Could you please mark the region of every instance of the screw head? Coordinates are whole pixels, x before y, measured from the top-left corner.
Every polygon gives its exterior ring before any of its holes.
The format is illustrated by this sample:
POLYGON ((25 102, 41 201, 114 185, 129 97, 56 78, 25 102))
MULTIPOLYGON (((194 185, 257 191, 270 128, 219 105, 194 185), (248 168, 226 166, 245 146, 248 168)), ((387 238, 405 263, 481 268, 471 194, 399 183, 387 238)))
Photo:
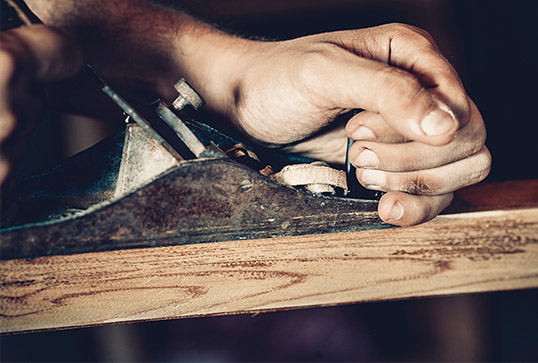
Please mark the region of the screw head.
POLYGON ((242 180, 239 186, 239 190, 242 192, 246 192, 250 191, 253 187, 253 185, 251 181, 247 179, 243 180, 242 180))
POLYGON ((172 105, 177 111, 181 111, 185 107, 190 104, 196 111, 205 103, 201 96, 188 84, 184 78, 182 78, 173 86, 179 94, 177 98, 173 101, 172 105))

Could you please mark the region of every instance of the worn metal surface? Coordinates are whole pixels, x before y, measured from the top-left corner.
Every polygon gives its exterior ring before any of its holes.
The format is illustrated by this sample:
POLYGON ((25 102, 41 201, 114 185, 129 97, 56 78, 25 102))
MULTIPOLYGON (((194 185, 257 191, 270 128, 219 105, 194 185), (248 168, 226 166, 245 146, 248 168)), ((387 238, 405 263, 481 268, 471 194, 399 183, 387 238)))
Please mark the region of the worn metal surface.
POLYGON ((96 84, 101 90, 105 94, 133 121, 137 123, 144 131, 154 139, 172 155, 176 160, 180 161, 184 159, 181 155, 181 152, 176 147, 163 137, 145 117, 130 105, 127 101, 108 85, 104 79, 96 73, 90 65, 86 65, 83 70, 96 84))
POLYGON ((149 247, 209 242, 348 231, 389 227, 378 218, 376 211, 377 202, 371 201, 318 196, 277 183, 253 170, 232 161, 219 159, 185 161, 149 184, 121 198, 99 204, 78 215, 46 223, 7 228, 2 231, 1 258, 6 259, 141 247, 149 247))
MULTIPOLYGON (((2 216, 0 258, 7 259, 130 248, 269 237, 346 231, 387 227, 376 216, 377 203, 373 201, 345 199, 315 195, 280 184, 254 170, 230 160, 222 150, 228 150, 239 142, 208 127, 183 121, 159 99, 155 104, 156 115, 143 115, 133 108, 98 75, 90 66, 86 65, 84 72, 137 124, 136 128, 128 126, 125 148, 120 152, 121 139, 115 138, 72 158, 53 170, 22 181, 15 194, 17 203, 7 216, 2 216), (121 170, 118 161, 123 153, 121 170)), ((175 85, 180 94, 173 106, 177 111, 189 104, 196 110, 204 101, 183 79, 175 85)), ((270 150, 266 165, 289 164, 289 157, 270 150)))
MULTIPOLYGON (((171 111, 165 103, 164 103, 159 99, 152 103, 158 116, 170 129, 174 134, 182 143, 181 147, 176 148, 185 159, 211 157, 226 157, 225 153, 209 142, 207 146, 203 144, 200 140, 186 124, 184 121, 171 111), (188 149, 187 153, 180 151, 186 147, 188 149), (192 154, 192 158, 188 156, 192 154)), ((167 132, 160 128, 156 128, 162 130, 163 134, 167 132)), ((154 121, 154 126, 158 126, 154 121)))
MULTIPOLYGON (((380 221, 376 214, 377 202, 370 200, 348 199, 316 195, 281 184, 251 168, 224 157, 212 159, 196 159, 174 163, 173 158, 157 173, 146 175, 142 171, 125 164, 128 173, 134 174, 135 181, 125 181, 125 171, 119 171, 122 148, 128 155, 124 160, 134 156, 128 151, 130 142, 124 147, 125 136, 120 134, 70 159, 49 172, 21 181, 17 190, 19 213, 10 221, 2 220, 0 257, 6 259, 120 249, 284 236, 382 228, 389 227, 380 221)), ((203 124, 184 121, 203 144, 226 150, 232 150, 237 141, 203 124)), ((152 153, 156 150, 145 148, 154 141, 142 131, 136 139, 144 143, 133 151, 152 153)), ((267 155, 287 163, 298 162, 273 150, 267 155)), ((133 163, 141 167, 152 155, 139 155, 133 163)))
MULTIPOLYGON (((114 195, 117 182, 125 136, 123 132, 92 146, 93 147, 75 155, 49 170, 17 180, 12 194, 14 199, 13 204, 3 209, 0 224, 0 228, 4 228, 32 223, 41 223, 54 220, 83 211, 92 206, 111 199, 114 195)), ((0 234, 0 238, 3 243, 3 234, 0 234)))
POLYGON ((133 123, 129 123, 126 127, 125 138, 121 164, 114 196, 118 197, 136 188, 153 179, 158 175, 171 168, 178 165, 178 161, 154 139, 148 134, 137 124, 133 123))

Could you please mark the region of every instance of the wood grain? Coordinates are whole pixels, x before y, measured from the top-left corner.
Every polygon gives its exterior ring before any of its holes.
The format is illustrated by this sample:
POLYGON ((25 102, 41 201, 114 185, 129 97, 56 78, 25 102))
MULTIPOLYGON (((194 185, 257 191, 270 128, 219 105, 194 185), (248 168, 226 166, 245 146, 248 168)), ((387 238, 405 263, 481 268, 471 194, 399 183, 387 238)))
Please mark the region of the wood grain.
POLYGON ((259 311, 470 292, 538 287, 538 207, 516 210, 444 215, 420 226, 355 232, 140 249, 37 258, 32 260, 6 260, 0 262, 0 272, 2 287, 0 301, 0 331, 5 332, 24 331, 144 320, 259 311))

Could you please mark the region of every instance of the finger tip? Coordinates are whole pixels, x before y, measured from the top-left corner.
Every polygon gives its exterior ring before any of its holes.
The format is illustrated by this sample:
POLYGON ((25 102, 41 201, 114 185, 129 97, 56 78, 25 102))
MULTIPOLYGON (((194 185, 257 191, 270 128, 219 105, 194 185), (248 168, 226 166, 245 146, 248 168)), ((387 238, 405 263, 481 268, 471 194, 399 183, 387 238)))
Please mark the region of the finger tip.
POLYGON ((414 195, 396 191, 387 192, 379 201, 378 210, 379 215, 382 220, 387 223, 403 227, 412 226, 427 222, 434 218, 449 205, 453 197, 453 193, 449 193, 440 195, 426 196, 414 195))
POLYGON ((349 136, 352 140, 369 140, 371 141, 376 140, 376 136, 371 129, 368 128, 364 126, 359 126, 359 127, 351 132, 349 136))
POLYGON ((447 106, 439 105, 439 106, 430 111, 420 122, 420 129, 424 135, 430 137, 434 137, 454 134, 458 127, 459 123, 456 116, 447 106))
POLYGON ((380 200, 378 207, 378 212, 380 217, 384 222, 396 225, 404 225, 405 223, 404 219, 405 211, 403 204, 391 193, 386 193, 380 200))

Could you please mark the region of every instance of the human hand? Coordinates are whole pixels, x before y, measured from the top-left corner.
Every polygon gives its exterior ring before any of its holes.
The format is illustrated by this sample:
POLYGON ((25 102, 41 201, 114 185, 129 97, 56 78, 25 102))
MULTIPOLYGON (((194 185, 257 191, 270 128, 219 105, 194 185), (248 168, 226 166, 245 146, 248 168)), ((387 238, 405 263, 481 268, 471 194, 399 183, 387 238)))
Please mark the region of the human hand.
MULTIPOLYGON (((104 75, 111 79, 124 80, 126 72, 134 77, 128 85, 131 90, 134 84, 155 90, 160 97, 168 100, 173 82, 182 75, 203 95, 209 108, 227 117, 237 128, 256 141, 331 162, 344 162, 346 147, 346 130, 342 127, 325 128, 340 115, 355 109, 365 110, 348 123, 347 131, 352 138, 359 140, 349 152, 358 167, 357 177, 362 184, 388 192, 380 199, 379 212, 382 219, 396 225, 408 225, 423 222, 434 217, 450 202, 454 190, 482 180, 490 169, 490 155, 484 145, 485 129, 479 113, 469 100, 456 73, 439 51, 430 36, 422 30, 403 25, 389 25, 366 29, 321 34, 280 42, 257 42, 233 37, 217 31, 181 13, 167 14, 159 7, 139 11, 126 1, 124 11, 107 13, 107 19, 117 17, 113 23, 125 27, 121 34, 136 34, 130 37, 110 36, 97 47, 85 47, 87 53, 102 49, 92 59, 105 61, 122 54, 125 60, 136 58, 137 62, 123 62, 121 70, 114 68, 104 75), (148 18, 162 21, 161 27, 143 27, 144 33, 140 33, 141 20, 156 23, 148 18), (380 164, 372 163, 372 153, 376 154, 380 164), (102 47, 102 43, 115 45, 112 50, 102 47), (151 56, 144 62, 138 61, 141 56, 151 56), (385 185, 372 186, 379 183, 384 175, 385 185), (143 17, 128 16, 134 11, 143 17)), ((11 110, 14 103, 4 101, 3 109, 11 110)), ((11 130, 2 135, 14 135, 11 130)), ((93 14, 89 11, 76 14, 93 14)))
POLYGON ((467 95, 455 71, 439 51, 429 34, 419 29, 404 25, 393 24, 367 29, 321 34, 282 42, 256 43, 248 58, 248 65, 241 69, 234 95, 234 103, 228 115, 243 132, 260 143, 283 146, 293 143, 288 150, 333 162, 343 162, 346 148, 346 135, 357 141, 350 150, 350 159, 357 167, 357 177, 360 183, 371 189, 387 191, 379 203, 379 214, 384 221, 397 225, 411 225, 421 223, 434 217, 449 205, 455 190, 480 181, 488 175, 491 161, 489 152, 484 145, 486 132, 480 113, 467 95), (332 128, 324 133, 320 131, 338 116, 353 109, 365 110, 350 120, 346 127, 332 128))
POLYGON ((0 55, 0 185, 4 187, 8 178, 24 154, 26 146, 24 141, 39 119, 44 107, 44 86, 49 83, 67 78, 76 74, 82 65, 82 53, 71 38, 56 29, 40 25, 36 25, 1 31, 0 55))

